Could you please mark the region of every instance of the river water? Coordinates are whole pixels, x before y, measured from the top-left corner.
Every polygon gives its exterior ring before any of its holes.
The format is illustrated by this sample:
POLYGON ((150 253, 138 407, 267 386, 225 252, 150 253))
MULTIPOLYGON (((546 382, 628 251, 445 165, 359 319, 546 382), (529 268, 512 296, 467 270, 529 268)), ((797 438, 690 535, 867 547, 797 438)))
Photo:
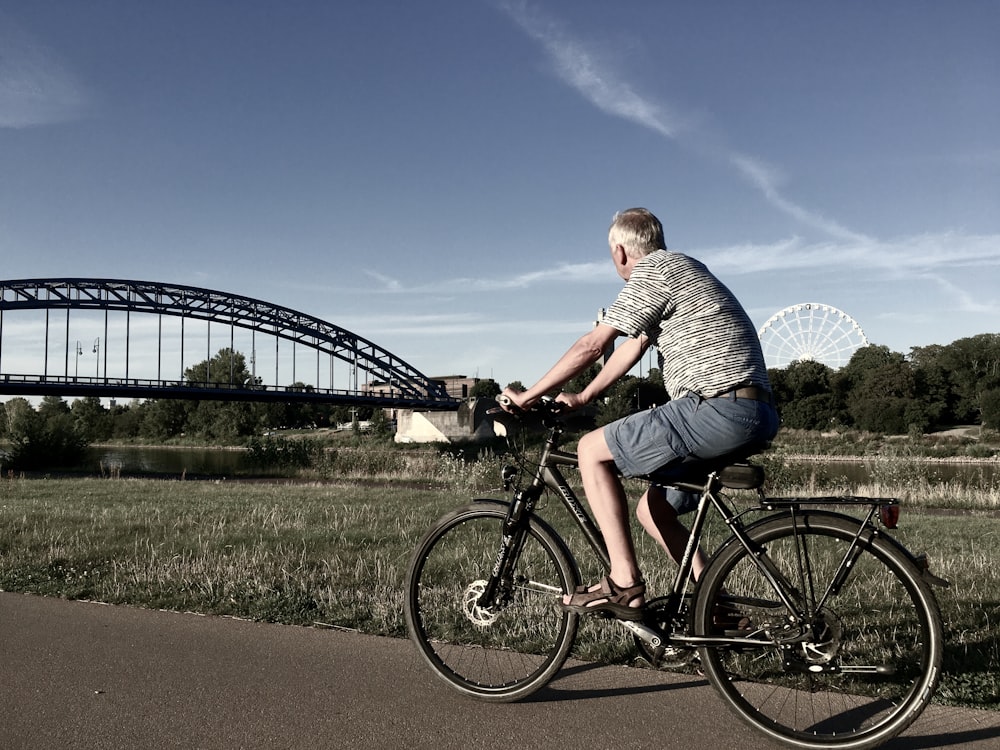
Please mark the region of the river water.
MULTIPOLYGON (((214 448, 127 446, 96 446, 88 449, 88 456, 78 469, 95 473, 128 475, 205 475, 230 477, 252 469, 247 464, 245 451, 236 449, 214 448)), ((789 461, 788 468, 793 481, 816 476, 822 481, 837 483, 863 484, 875 478, 885 478, 884 471, 906 471, 908 475, 918 472, 933 484, 957 480, 969 486, 991 486, 1000 481, 1000 465, 996 462, 901 462, 810 460, 806 461, 789 461)))
POLYGON ((246 454, 244 450, 217 448, 127 446, 91 446, 79 469, 89 472, 100 472, 105 475, 115 474, 123 476, 146 475, 192 475, 233 476, 246 467, 246 454))
POLYGON ((812 476, 822 485, 858 485, 878 481, 890 484, 894 481, 910 481, 920 478, 926 479, 932 485, 954 482, 970 487, 995 487, 1000 480, 1000 464, 994 461, 935 461, 899 458, 889 459, 841 460, 826 459, 816 460, 803 460, 785 459, 792 481, 806 481, 812 476))

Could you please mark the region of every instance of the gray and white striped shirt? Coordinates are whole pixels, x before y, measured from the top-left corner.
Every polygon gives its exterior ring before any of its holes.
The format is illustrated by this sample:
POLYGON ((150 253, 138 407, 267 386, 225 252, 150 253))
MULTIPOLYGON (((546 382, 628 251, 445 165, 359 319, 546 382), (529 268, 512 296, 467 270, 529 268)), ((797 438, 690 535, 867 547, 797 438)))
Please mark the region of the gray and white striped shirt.
POLYGON ((718 395, 739 386, 751 384, 770 388, 765 363, 754 326, 735 296, 700 262, 683 254, 671 251, 656 251, 636 262, 629 279, 613 304, 607 311, 602 322, 631 337, 645 334, 659 350, 665 388, 673 400, 693 392, 705 397, 718 395))

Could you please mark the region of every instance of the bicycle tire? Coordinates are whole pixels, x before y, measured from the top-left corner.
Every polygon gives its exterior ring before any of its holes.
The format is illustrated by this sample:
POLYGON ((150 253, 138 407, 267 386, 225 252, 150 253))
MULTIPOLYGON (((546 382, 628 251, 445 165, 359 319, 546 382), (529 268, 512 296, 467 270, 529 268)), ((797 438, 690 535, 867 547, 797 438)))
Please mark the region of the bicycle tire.
POLYGON ((508 506, 499 502, 478 502, 445 515, 426 534, 414 554, 408 572, 405 617, 410 636, 435 674, 461 693, 492 702, 515 702, 533 693, 550 681, 566 660, 576 636, 578 617, 561 609, 561 596, 577 587, 579 576, 563 541, 541 519, 532 518, 515 564, 515 581, 509 603, 495 611, 479 609, 477 601, 496 561, 508 506))
MULTIPOLYGON (((828 595, 812 619, 813 629, 806 639, 799 628, 789 624, 788 611, 753 562, 754 556, 733 538, 716 553, 704 575, 695 599, 694 633, 766 638, 782 645, 701 648, 701 662, 708 679, 741 718, 775 740, 799 748, 834 748, 856 750, 878 746, 905 730, 929 703, 939 681, 943 648, 942 623, 936 599, 909 554, 892 539, 868 525, 858 538, 860 553, 840 589, 828 595)), ((858 519, 825 510, 769 517, 746 529, 754 545, 796 589, 795 597, 809 608, 819 601, 862 525, 858 519)))

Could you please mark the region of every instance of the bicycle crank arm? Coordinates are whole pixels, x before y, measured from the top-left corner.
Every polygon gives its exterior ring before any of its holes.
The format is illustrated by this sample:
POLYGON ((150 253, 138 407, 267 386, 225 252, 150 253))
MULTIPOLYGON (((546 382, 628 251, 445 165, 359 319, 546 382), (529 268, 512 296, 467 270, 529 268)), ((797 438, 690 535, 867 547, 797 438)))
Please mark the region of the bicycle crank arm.
POLYGON ((617 623, 635 635, 652 648, 657 649, 663 647, 663 638, 661 633, 648 626, 636 621, 616 620, 617 623))

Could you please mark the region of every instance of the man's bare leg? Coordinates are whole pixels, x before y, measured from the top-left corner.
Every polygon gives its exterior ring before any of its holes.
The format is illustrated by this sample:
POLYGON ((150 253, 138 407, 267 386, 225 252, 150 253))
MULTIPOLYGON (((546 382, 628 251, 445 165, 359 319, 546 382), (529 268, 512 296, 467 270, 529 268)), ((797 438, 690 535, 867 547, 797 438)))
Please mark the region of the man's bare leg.
MULTIPOLYGON (((645 530, 670 556, 678 565, 683 557, 690 535, 689 529, 678 519, 676 511, 667 501, 664 489, 656 486, 650 486, 637 505, 636 516, 645 530)), ((695 580, 699 578, 707 563, 707 559, 703 551, 698 547, 692 559, 692 569, 695 580)))
MULTIPOLYGON (((630 527, 629 513, 626 496, 620 480, 614 467, 613 458, 604 438, 603 431, 599 429, 586 434, 580 441, 578 447, 579 467, 584 490, 595 519, 605 540, 611 562, 610 578, 619 588, 627 588, 640 582, 642 578, 637 562, 630 527)), ((638 598, 629 603, 636 607, 640 602, 638 598)))

